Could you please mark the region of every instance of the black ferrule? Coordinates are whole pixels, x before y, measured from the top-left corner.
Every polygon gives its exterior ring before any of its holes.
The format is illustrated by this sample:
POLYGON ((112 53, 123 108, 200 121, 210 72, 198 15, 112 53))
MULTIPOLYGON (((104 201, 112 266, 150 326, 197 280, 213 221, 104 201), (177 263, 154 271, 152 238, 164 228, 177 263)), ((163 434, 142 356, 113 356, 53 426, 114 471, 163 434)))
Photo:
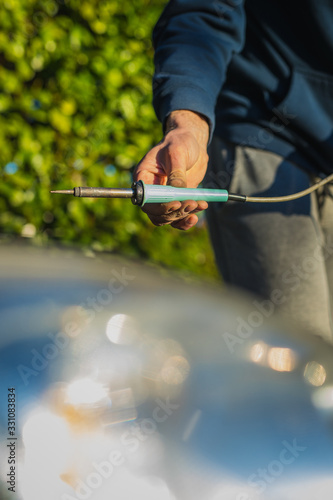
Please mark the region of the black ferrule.
POLYGON ((228 193, 228 201, 235 201, 242 202, 246 202, 246 196, 244 195, 240 195, 236 194, 228 193))
POLYGON ((132 188, 134 193, 132 198, 131 199, 133 204, 136 205, 140 206, 143 204, 144 194, 144 186, 142 182, 143 181, 137 181, 132 184, 132 188))

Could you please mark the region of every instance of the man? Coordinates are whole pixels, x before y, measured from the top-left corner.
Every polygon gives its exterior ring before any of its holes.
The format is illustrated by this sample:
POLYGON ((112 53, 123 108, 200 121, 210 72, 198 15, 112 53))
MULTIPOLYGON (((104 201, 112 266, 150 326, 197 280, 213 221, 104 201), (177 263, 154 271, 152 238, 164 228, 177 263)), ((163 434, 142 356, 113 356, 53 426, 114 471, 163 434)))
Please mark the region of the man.
MULTIPOLYGON (((233 192, 247 195, 276 196, 290 194, 308 187, 320 178, 333 172, 333 1, 321 0, 246 0, 174 0, 169 2, 155 28, 153 37, 155 49, 154 106, 165 132, 164 139, 144 157, 135 171, 135 178, 150 183, 195 187, 204 179, 207 187, 225 188, 233 192), (207 147, 208 143, 210 160, 207 173, 207 147)), ((279 309, 290 320, 294 318, 301 327, 332 341, 332 325, 330 280, 333 275, 333 201, 328 187, 293 202, 270 204, 211 203, 206 213, 218 265, 226 282, 253 292, 264 298, 267 310, 279 309)), ((196 213, 207 208, 207 203, 190 201, 146 206, 145 210, 155 225, 169 224, 178 229, 186 230, 194 226, 198 219, 196 213)))

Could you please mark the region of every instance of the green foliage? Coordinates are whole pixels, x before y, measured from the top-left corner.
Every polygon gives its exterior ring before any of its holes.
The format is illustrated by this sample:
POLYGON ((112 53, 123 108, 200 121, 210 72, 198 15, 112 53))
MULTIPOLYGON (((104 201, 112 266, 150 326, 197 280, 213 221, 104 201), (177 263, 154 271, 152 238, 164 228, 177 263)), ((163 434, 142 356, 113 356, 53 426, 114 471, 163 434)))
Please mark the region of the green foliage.
POLYGON ((161 0, 133 0, 129 3, 115 0, 2 0, 0 7, 0 227, 1 233, 33 237, 38 244, 56 240, 88 246, 96 250, 111 251, 145 259, 208 276, 217 276, 205 227, 183 233, 167 228, 155 228, 141 211, 126 200, 80 199, 50 195, 48 190, 74 187, 79 185, 127 187, 131 184, 131 169, 138 161, 161 137, 161 127, 155 117, 151 102, 151 80, 153 69, 152 29, 166 2, 161 0))

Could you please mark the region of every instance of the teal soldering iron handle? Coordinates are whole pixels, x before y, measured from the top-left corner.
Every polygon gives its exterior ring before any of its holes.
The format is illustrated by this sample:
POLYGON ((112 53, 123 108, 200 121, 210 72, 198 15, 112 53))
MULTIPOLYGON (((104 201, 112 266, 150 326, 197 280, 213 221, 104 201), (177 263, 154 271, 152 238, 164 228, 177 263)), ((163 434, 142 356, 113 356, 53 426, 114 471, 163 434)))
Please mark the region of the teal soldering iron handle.
POLYGON ((229 200, 240 201, 245 201, 245 196, 229 194, 227 190, 221 189, 189 188, 185 188, 169 186, 146 184, 141 180, 133 184, 134 195, 132 199, 133 203, 142 207, 143 206, 148 203, 167 203, 173 201, 183 201, 188 200, 214 202, 225 202, 229 200))

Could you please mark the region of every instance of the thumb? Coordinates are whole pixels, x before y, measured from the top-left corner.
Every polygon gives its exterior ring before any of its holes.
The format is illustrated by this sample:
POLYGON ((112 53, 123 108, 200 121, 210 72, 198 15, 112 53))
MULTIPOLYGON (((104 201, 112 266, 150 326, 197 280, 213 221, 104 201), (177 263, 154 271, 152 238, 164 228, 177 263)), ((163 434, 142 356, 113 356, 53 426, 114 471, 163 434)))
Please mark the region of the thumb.
POLYGON ((169 173, 167 184, 174 187, 187 187, 186 173, 181 170, 175 169, 174 169, 169 173))
POLYGON ((167 184, 176 187, 187 187, 187 181, 186 177, 187 165, 186 150, 183 146, 175 145, 171 143, 167 145, 159 152, 157 160, 162 164, 165 172, 167 176, 167 184))

